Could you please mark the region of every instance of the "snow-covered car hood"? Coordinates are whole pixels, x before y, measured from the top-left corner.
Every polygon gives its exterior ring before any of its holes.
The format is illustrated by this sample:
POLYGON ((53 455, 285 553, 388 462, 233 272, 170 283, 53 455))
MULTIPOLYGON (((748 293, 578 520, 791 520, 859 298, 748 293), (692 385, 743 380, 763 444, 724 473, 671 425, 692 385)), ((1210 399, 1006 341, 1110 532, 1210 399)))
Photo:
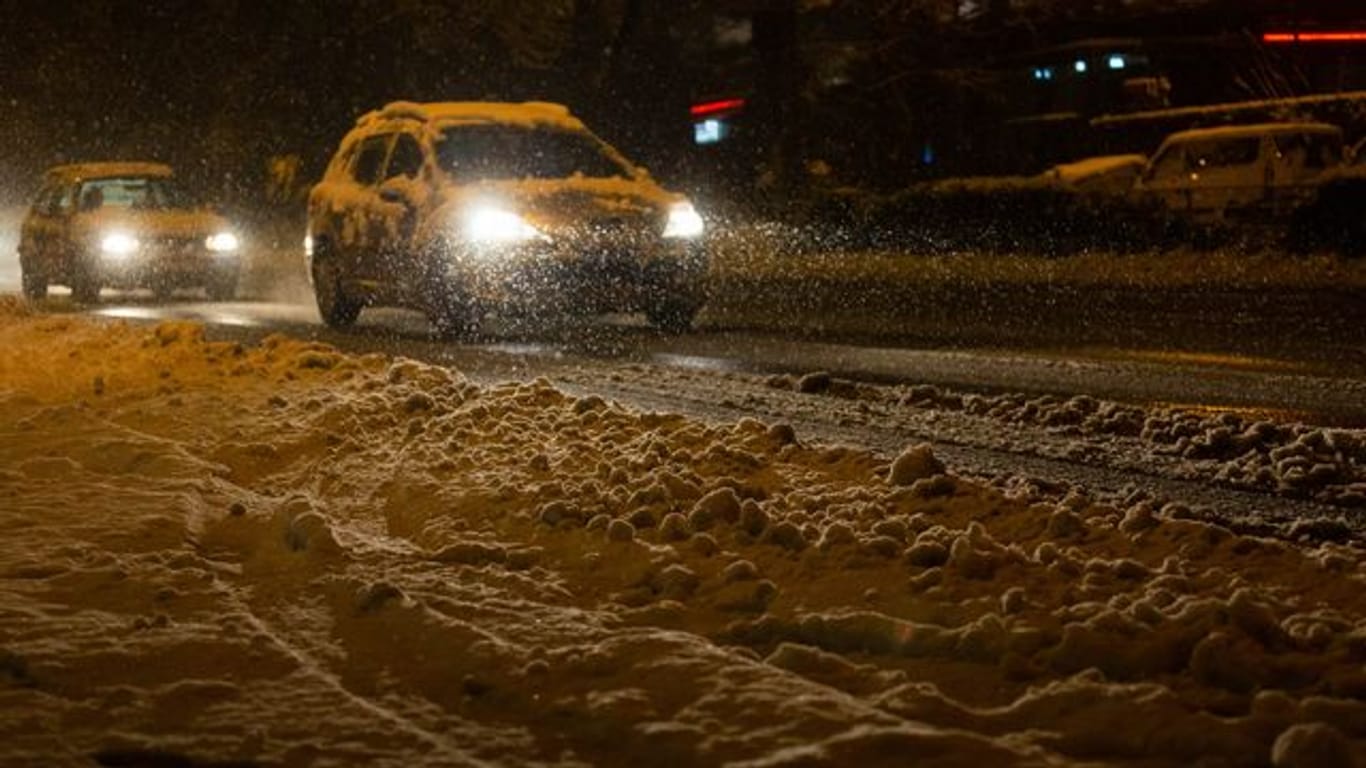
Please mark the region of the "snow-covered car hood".
POLYGON ((75 224, 79 232, 91 235, 113 231, 125 232, 144 239, 155 238, 182 238, 205 237, 228 229, 228 222, 221 216, 205 209, 156 210, 144 210, 106 208, 78 215, 75 224))
POLYGON ((607 179, 575 177, 566 179, 532 179, 482 182, 448 187, 441 206, 443 214, 456 216, 469 206, 484 204, 493 205, 516 212, 535 225, 554 229, 609 219, 620 220, 661 220, 671 204, 683 201, 683 197, 665 190, 648 177, 607 179))

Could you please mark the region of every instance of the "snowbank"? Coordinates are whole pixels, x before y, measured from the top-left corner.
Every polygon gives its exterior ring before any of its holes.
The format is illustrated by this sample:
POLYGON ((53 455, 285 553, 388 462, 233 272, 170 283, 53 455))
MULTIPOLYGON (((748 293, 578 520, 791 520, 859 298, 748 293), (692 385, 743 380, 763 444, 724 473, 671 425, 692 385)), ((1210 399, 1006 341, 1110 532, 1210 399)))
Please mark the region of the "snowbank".
POLYGON ((0 308, 0 717, 0 764, 178 764, 189 760, 292 765, 1040 765, 1345 765, 1366 758, 1366 610, 1361 551, 1349 542, 1304 547, 1234 533, 1161 508, 1099 504, 1080 491, 1053 498, 1026 484, 989 485, 961 478, 923 446, 891 458, 848 447, 807 444, 785 424, 704 425, 673 414, 632 412, 593 396, 573 398, 540 381, 479 386, 448 370, 272 336, 257 348, 206 341, 199 326, 167 323, 152 329, 28 314, 12 300, 0 308))

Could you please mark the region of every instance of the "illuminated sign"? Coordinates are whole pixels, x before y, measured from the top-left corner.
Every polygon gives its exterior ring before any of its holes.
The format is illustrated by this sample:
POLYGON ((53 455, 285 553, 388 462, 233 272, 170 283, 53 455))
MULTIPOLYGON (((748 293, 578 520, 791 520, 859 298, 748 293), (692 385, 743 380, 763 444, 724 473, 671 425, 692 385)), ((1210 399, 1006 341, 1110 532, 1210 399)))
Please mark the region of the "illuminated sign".
POLYGON ((1262 35, 1263 42, 1270 44, 1301 43, 1366 43, 1366 31, 1317 31, 1313 32, 1269 32, 1262 35))
POLYGON ((694 118, 698 118, 725 113, 738 111, 744 108, 746 101, 740 98, 734 98, 700 103, 690 106, 690 113, 694 118))
POLYGON ((721 120, 715 119, 707 119, 700 122, 694 123, 694 140, 697 145, 706 145, 719 143, 725 136, 727 132, 725 124, 721 120))

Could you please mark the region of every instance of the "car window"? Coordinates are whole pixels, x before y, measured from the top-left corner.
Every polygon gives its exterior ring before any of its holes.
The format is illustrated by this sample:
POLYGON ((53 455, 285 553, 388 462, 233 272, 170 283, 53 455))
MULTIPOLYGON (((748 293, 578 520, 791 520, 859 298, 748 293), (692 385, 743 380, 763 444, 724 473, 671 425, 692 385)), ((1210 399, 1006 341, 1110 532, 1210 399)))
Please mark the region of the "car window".
POLYGON ((83 208, 91 209, 103 207, 154 210, 182 209, 192 207, 189 196, 171 179, 142 177, 120 177, 89 180, 80 185, 79 199, 83 208))
POLYGON ((42 215, 52 215, 59 187, 52 185, 45 185, 36 195, 32 204, 32 208, 34 212, 42 215))
POLYGON ((630 171, 610 155, 599 140, 588 133, 511 125, 472 124, 451 127, 443 131, 437 150, 438 162, 443 169, 460 179, 568 178, 576 175, 591 178, 630 177, 630 171))
POLYGON ((372 185, 378 182, 388 151, 389 142, 393 135, 386 134, 367 137, 359 147, 352 165, 351 175, 356 182, 362 185, 372 185))
POLYGON ((65 214, 70 212, 74 207, 76 187, 74 184, 62 184, 54 189, 53 195, 50 201, 50 210, 53 215, 65 214))
POLYGON ((394 148, 391 154, 385 178, 389 179, 399 177, 415 178, 420 174, 424 159, 422 149, 416 138, 408 134, 400 134, 396 140, 394 148))
POLYGON ((1250 165, 1257 162, 1261 138, 1255 136, 1232 139, 1219 139, 1193 141, 1184 145, 1188 171, 1196 172, 1208 169, 1250 165))

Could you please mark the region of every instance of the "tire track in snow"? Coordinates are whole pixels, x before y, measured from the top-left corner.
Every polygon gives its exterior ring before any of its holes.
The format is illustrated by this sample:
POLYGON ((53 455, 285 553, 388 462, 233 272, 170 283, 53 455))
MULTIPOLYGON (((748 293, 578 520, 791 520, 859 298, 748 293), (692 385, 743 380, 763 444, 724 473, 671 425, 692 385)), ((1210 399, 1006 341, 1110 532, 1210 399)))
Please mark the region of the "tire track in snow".
POLYGON ((449 761, 448 765, 475 768, 491 768, 492 764, 482 761, 454 745, 448 739, 421 726, 399 713, 352 691, 343 684, 338 676, 328 671, 326 665, 286 638, 285 633, 278 630, 254 612, 249 604, 240 598, 234 589, 219 578, 218 582, 223 600, 253 629, 285 655, 294 661, 305 674, 319 682, 324 688, 332 691, 349 703, 380 721, 391 724, 394 728, 426 746, 449 761))

